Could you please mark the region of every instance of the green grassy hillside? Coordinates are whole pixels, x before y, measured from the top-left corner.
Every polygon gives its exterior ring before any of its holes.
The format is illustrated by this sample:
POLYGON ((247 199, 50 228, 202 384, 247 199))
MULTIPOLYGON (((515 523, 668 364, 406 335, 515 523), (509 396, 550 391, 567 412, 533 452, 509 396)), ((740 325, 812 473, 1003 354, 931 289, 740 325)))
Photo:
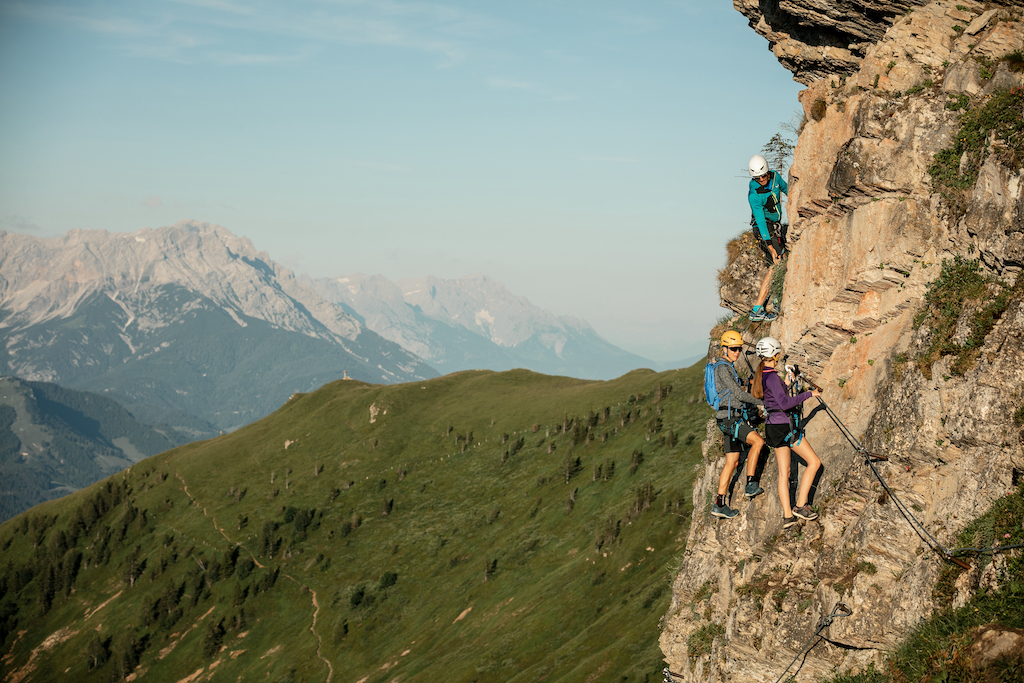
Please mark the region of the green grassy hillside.
POLYGON ((384 387, 343 380, 291 399, 276 413, 237 432, 154 456, 93 487, 36 508, 0 526, 0 623, 5 681, 109 680, 132 675, 151 681, 207 680, 324 681, 660 681, 659 620, 670 598, 670 570, 682 550, 690 514, 689 493, 709 410, 701 399, 702 367, 663 373, 638 371, 605 383, 517 372, 462 372, 423 382, 384 387))

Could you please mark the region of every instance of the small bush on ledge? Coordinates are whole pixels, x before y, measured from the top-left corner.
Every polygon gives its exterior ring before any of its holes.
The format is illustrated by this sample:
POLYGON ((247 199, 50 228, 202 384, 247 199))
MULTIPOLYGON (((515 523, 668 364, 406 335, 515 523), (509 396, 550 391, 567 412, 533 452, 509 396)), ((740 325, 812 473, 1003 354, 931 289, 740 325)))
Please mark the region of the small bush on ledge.
POLYGON ((722 625, 715 623, 710 623, 703 626, 689 636, 687 643, 688 655, 691 662, 695 662, 699 657, 710 654, 714 639, 719 636, 725 634, 725 629, 722 625))

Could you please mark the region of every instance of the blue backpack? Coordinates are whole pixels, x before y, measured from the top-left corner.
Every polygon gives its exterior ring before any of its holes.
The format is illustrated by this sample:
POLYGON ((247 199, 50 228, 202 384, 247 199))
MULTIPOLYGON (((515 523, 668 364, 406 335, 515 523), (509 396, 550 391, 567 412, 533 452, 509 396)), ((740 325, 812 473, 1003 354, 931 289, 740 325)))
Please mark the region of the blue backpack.
MULTIPOLYGON (((738 384, 739 382, 739 376, 733 364, 723 358, 717 361, 707 363, 705 369, 704 389, 706 402, 715 410, 719 410, 723 398, 730 393, 729 390, 720 395, 715 385, 714 377, 715 369, 721 365, 728 365, 732 371, 738 384)), ((730 413, 732 409, 730 395, 728 404, 730 413)))

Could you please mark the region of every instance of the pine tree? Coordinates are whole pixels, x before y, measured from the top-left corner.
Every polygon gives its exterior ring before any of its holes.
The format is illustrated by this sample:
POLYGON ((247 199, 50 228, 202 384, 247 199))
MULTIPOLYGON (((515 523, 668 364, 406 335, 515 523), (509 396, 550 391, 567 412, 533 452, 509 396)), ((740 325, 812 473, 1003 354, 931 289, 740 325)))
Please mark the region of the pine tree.
POLYGON ((226 632, 223 625, 223 619, 215 623, 212 620, 208 623, 202 644, 203 657, 210 658, 217 654, 220 650, 223 639, 226 632))
POLYGON ((780 133, 776 133, 764 146, 761 151, 771 169, 781 172, 788 167, 789 162, 792 158, 795 147, 791 140, 783 137, 780 133))
POLYGON ((103 639, 98 632, 93 631, 86 646, 86 656, 90 663, 89 668, 91 670, 103 665, 110 658, 110 638, 103 639))

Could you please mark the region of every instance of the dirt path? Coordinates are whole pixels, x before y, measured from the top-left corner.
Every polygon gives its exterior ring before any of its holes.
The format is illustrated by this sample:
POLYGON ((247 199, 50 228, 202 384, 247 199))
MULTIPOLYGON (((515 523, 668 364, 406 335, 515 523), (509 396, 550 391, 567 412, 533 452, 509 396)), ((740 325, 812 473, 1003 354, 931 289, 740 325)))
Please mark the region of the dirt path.
POLYGON ((318 615, 320 609, 315 591, 290 575, 284 573, 284 576, 300 586, 311 594, 312 604, 314 608, 312 623, 309 629, 317 639, 318 643, 316 654, 328 667, 328 676, 325 683, 330 683, 333 676, 333 668, 330 661, 321 654, 322 642, 322 637, 316 632, 316 626, 318 615))
MULTIPOLYGON (((316 631, 317 620, 320 609, 316 592, 308 586, 288 574, 283 575, 311 594, 313 608, 314 608, 310 630, 318 642, 316 654, 327 666, 328 672, 326 683, 330 683, 333 676, 333 667, 330 661, 321 653, 323 642, 322 638, 316 631)), ((215 517, 209 514, 189 492, 185 480, 175 470, 175 476, 182 484, 184 493, 194 505, 202 510, 203 515, 209 518, 215 530, 219 532, 226 540, 245 551, 258 568, 265 568, 251 551, 241 543, 233 540, 223 529, 217 525, 215 517)))
POLYGON ((260 563, 254 554, 245 546, 241 543, 234 540, 218 525, 214 516, 209 515, 205 507, 201 507, 197 500, 189 493, 186 482, 176 471, 175 476, 182 484, 184 492, 191 502, 202 510, 203 515, 210 518, 213 526, 227 541, 236 545, 247 553, 258 568, 264 568, 264 565, 260 563))

